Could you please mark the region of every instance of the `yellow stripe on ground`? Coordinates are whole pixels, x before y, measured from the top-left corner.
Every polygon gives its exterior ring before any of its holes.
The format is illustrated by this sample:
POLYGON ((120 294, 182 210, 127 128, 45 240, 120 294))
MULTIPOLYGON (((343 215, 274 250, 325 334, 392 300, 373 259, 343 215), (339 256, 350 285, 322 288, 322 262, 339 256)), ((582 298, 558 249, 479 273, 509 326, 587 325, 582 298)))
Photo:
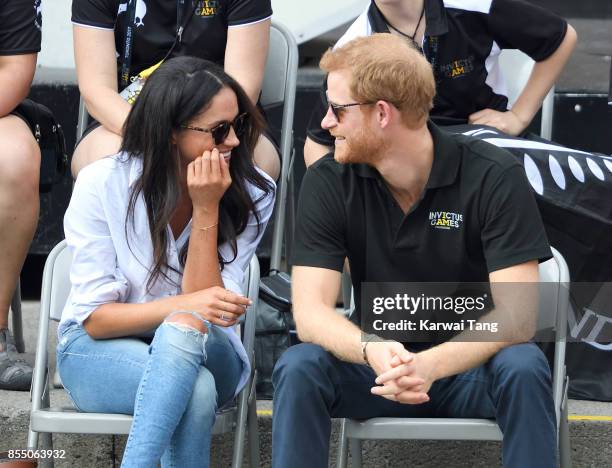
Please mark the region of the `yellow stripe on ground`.
MULTIPOLYGON (((571 421, 608 421, 612 422, 612 416, 603 416, 581 415, 569 415, 568 419, 571 421)), ((272 416, 273 410, 261 409, 257 411, 257 416, 272 416)))
POLYGON ((612 416, 602 416, 582 415, 569 415, 568 418, 571 421, 582 421, 580 420, 589 421, 608 421, 612 422, 612 416))

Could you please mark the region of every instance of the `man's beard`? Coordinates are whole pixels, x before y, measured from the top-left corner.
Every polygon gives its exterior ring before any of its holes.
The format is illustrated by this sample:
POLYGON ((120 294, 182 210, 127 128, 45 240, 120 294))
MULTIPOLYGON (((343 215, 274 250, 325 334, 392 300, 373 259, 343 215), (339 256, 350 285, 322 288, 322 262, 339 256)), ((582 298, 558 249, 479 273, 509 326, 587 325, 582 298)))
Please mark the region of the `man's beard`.
POLYGON ((351 137, 345 140, 340 150, 336 149, 334 158, 340 163, 345 164, 351 163, 356 164, 366 164, 371 165, 380 160, 387 149, 389 145, 383 138, 366 129, 362 129, 362 131, 351 137))

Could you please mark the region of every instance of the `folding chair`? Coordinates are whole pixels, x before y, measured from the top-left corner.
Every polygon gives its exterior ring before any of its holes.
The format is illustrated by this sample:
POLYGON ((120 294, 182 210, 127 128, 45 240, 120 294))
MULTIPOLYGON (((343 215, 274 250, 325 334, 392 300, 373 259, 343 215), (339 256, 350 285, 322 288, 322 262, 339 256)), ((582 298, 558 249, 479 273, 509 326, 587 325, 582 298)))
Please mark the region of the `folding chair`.
MULTIPOLYGON (((280 270, 283 241, 285 230, 287 208, 287 198, 289 191, 294 153, 293 142, 293 129, 298 63, 298 49, 296 41, 292 33, 283 25, 273 20, 271 27, 269 48, 260 98, 261 105, 265 108, 282 104, 281 139, 280 143, 281 159, 281 173, 277 186, 273 235, 270 268, 280 270)), ((79 104, 79 114, 77 122, 77 142, 87 126, 88 114, 82 97, 79 104)))
MULTIPOLYGON (((502 441, 502 432, 495 421, 483 419, 449 418, 391 418, 381 417, 364 420, 343 419, 338 451, 338 466, 344 468, 347 464, 347 455, 349 442, 354 467, 361 467, 361 439, 407 439, 430 440, 485 440, 502 441)), ((567 397, 568 381, 565 368, 565 358, 567 317, 569 302, 569 271, 565 260, 557 250, 552 249, 553 258, 539 266, 540 282, 555 283, 542 289, 540 300, 540 313, 538 319, 538 329, 548 326, 555 329, 555 345, 552 386, 558 431, 558 443, 560 464, 562 468, 571 467, 568 420, 567 415, 567 397)))
MULTIPOLYGON (((59 379, 50 375, 48 365, 48 333, 50 320, 58 321, 70 291, 69 271, 72 259, 65 241, 61 241, 50 253, 46 262, 43 274, 40 317, 32 392, 32 405, 28 438, 28 448, 37 449, 39 433, 129 434, 133 416, 119 414, 85 413, 76 411, 73 407, 50 407, 49 388, 62 388, 59 379)), ((217 413, 213 434, 220 434, 234 431, 234 442, 232 467, 236 468, 242 465, 244 449, 243 445, 247 422, 248 428, 249 462, 252 467, 259 467, 259 446, 256 408, 254 359, 255 311, 257 306, 259 282, 259 263, 254 255, 245 275, 245 287, 248 297, 253 301, 243 326, 243 342, 251 363, 252 373, 246 385, 239 394, 234 405, 217 413)))
MULTIPOLYGON (((507 94, 509 105, 513 105, 523 89, 528 80, 535 62, 527 55, 517 49, 503 49, 500 55, 499 63, 508 88, 507 94)), ((554 109, 554 92, 555 90, 554 85, 544 99, 541 110, 541 119, 540 136, 545 139, 551 140, 554 109)))

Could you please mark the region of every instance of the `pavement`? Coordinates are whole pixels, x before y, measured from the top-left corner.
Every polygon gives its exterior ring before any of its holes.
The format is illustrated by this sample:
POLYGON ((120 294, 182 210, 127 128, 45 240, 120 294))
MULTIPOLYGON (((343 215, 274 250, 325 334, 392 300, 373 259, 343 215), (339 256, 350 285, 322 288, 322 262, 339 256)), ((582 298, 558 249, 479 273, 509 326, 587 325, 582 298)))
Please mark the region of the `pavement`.
MULTIPOLYGON (((461 441, 366 441, 363 445, 363 467, 394 467, 410 465, 416 467, 490 467, 501 466, 500 444, 495 442, 461 441)), ((573 467, 583 467, 612 468, 612 403, 569 400, 570 432, 573 467)), ((55 460, 55 467, 107 467, 119 465, 126 436, 113 436, 54 434, 53 439, 53 449, 65 450, 65 458, 55 460)), ((29 419, 30 401, 28 392, 16 392, 0 391, 0 451, 26 447, 29 419)), ((258 411, 261 467, 269 467, 271 462, 271 440, 272 406, 271 401, 258 401, 258 411)), ((38 321, 39 302, 26 300, 23 304, 23 322, 26 347, 25 359, 33 364, 38 321)), ((231 465, 232 435, 214 436, 211 457, 211 467, 225 467, 231 465)), ((330 466, 335 466, 335 454, 339 423, 334 421, 331 439, 330 466)), ((68 401, 63 390, 54 390, 51 394, 52 405, 67 405, 68 401)), ((54 349, 56 344, 56 326, 53 322, 50 332, 50 349, 54 349)), ((55 365, 54 353, 50 353, 50 366, 54 371, 55 365)), ((41 447, 49 447, 48 442, 41 436, 41 447)), ((39 466, 51 466, 48 462, 39 466)))

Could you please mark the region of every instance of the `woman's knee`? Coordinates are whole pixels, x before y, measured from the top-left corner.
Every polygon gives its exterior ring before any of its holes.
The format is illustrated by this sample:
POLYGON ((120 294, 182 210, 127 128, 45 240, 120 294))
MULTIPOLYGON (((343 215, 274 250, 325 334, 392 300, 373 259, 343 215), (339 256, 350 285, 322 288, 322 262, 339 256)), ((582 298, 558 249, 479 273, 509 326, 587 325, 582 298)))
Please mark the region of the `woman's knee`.
POLYGON ((181 328, 185 328, 198 331, 201 333, 208 333, 208 328, 204 321, 190 313, 186 312, 179 312, 171 315, 166 318, 163 322, 174 324, 172 325, 181 328))
POLYGON ((82 168, 94 162, 107 156, 115 154, 118 152, 121 145, 121 137, 111 132, 100 126, 89 133, 80 141, 74 151, 72 159, 71 169, 74 180, 82 168))
POLYGON ((34 191, 38 194, 38 188, 40 169, 40 150, 30 130, 22 120, 14 116, 8 116, 0 119, 0 140, 3 149, 0 155, 0 182, 3 188, 10 188, 11 192, 22 196, 34 191))

